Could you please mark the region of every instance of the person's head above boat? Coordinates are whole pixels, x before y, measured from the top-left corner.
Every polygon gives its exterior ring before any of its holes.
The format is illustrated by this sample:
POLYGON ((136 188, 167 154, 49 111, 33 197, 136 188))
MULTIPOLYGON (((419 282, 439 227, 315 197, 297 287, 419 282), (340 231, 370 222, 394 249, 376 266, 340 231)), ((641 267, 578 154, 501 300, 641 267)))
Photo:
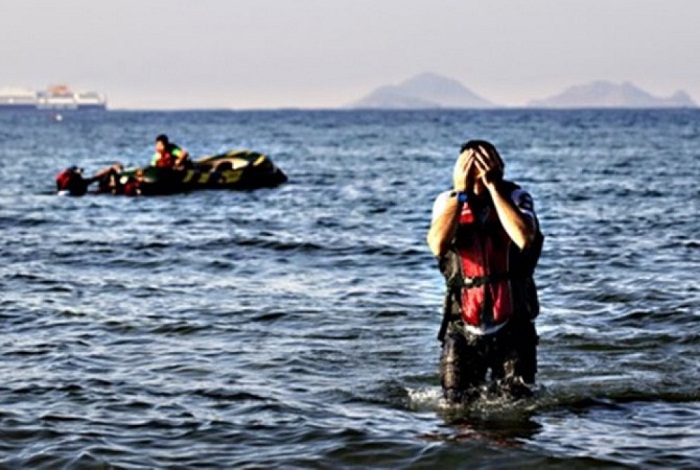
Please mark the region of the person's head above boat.
POLYGON ((155 144, 155 148, 156 152, 162 154, 167 151, 170 143, 169 140, 168 136, 165 134, 161 134, 156 137, 155 144))

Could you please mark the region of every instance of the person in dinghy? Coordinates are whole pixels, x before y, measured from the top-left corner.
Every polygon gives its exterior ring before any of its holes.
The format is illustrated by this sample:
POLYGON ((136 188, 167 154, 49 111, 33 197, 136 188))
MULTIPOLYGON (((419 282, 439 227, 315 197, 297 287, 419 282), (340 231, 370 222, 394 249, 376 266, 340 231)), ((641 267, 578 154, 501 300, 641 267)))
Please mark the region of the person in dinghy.
POLYGON ((190 167, 192 163, 189 157, 189 153, 185 149, 170 141, 168 135, 162 134, 157 136, 155 142, 155 152, 151 161, 151 166, 162 168, 176 169, 182 169, 190 167))

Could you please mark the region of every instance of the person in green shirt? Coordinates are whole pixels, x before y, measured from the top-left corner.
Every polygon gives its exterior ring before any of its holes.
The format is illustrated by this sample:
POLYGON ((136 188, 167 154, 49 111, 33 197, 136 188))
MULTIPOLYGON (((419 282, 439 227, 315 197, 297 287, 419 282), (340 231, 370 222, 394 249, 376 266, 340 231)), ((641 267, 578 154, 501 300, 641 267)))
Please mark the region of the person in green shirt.
POLYGON ((185 167, 190 163, 189 159, 189 155, 187 151, 176 144, 169 141, 168 135, 162 134, 156 138, 155 145, 155 152, 151 161, 151 166, 162 168, 180 169, 185 167))

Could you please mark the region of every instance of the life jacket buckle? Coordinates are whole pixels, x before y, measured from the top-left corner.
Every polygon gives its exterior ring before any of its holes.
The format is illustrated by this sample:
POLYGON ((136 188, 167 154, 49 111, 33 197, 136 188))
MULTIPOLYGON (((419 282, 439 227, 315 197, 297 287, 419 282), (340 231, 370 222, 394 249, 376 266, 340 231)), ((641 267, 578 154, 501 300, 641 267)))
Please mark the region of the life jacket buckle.
POLYGON ((463 277, 463 283, 462 287, 468 289, 481 287, 482 286, 493 281, 492 277, 488 275, 483 276, 469 277, 463 277))
POLYGON ((468 289, 480 287, 484 285, 509 280, 515 277, 508 272, 504 273, 498 273, 490 274, 482 276, 468 277, 463 277, 463 282, 461 287, 468 289))

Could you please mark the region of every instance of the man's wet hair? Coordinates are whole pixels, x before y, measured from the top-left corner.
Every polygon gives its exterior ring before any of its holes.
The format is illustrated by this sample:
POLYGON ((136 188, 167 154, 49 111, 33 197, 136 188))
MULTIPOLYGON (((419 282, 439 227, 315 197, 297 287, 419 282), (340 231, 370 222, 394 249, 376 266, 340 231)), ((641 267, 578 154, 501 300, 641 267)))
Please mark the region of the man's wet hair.
POLYGON ((470 140, 461 145, 460 154, 468 150, 477 150, 482 147, 489 155, 495 156, 500 163, 502 167, 506 167, 498 151, 495 146, 491 143, 485 140, 470 140))
POLYGON ((169 140, 168 136, 164 134, 161 134, 157 136, 155 140, 156 144, 158 142, 164 143, 162 144, 167 145, 169 144, 169 140))
POLYGON ((460 154, 467 150, 476 150, 480 147, 484 148, 488 153, 494 153, 498 156, 498 152, 493 144, 487 141, 483 140, 470 140, 461 145, 460 154))

